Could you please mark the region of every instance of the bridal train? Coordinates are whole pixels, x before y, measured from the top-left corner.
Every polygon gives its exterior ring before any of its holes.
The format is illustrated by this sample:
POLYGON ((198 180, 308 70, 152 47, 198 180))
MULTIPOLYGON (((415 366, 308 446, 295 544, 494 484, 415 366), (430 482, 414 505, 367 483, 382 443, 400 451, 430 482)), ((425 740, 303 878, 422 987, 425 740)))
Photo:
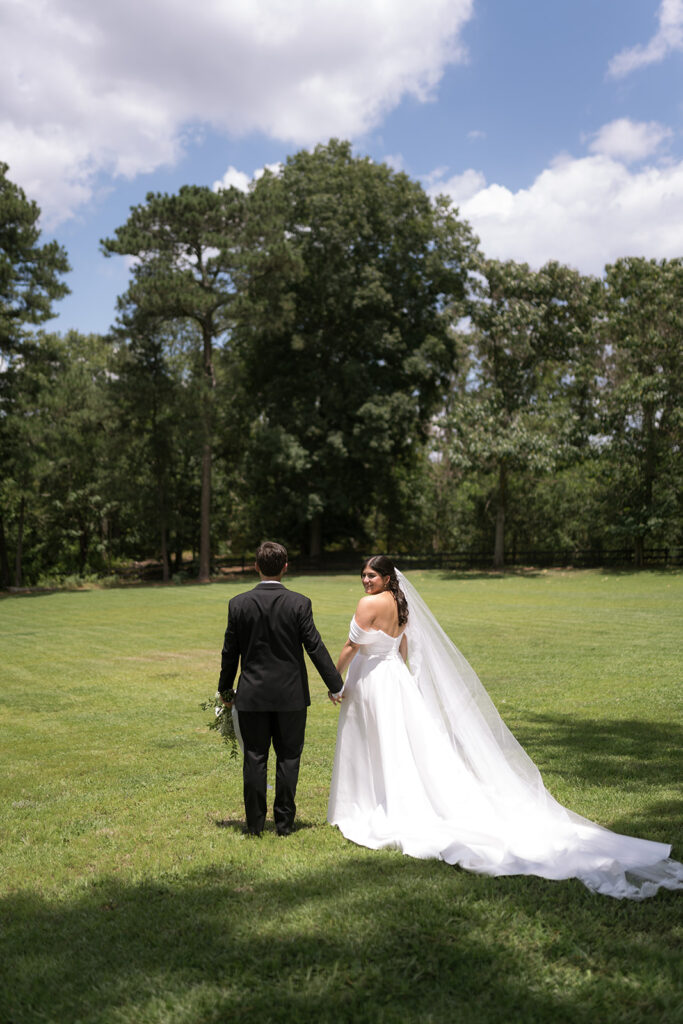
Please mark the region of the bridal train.
POLYGON ((538 769, 504 724, 473 669, 443 631, 415 589, 398 571, 397 577, 408 602, 408 666, 399 653, 401 639, 375 629, 363 630, 353 618, 348 639, 359 648, 349 667, 339 723, 327 819, 348 839, 371 849, 392 848, 416 858, 435 858, 487 875, 531 874, 550 879, 578 878, 592 891, 618 898, 640 900, 655 894, 660 888, 683 889, 683 865, 670 859, 671 846, 610 831, 560 805, 545 788, 538 769))

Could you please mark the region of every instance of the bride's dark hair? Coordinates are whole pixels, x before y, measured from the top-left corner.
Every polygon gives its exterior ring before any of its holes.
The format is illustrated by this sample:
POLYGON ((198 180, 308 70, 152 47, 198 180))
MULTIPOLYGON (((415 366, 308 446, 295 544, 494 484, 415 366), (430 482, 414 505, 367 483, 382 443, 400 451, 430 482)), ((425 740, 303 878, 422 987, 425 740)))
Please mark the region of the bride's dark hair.
POLYGON ((362 571, 369 567, 379 573, 382 577, 389 576, 388 588, 393 595, 396 602, 398 614, 398 622, 399 626, 406 624, 408 619, 408 605, 404 594, 400 587, 393 562, 387 557, 383 555, 375 555, 367 559, 363 564, 362 571))

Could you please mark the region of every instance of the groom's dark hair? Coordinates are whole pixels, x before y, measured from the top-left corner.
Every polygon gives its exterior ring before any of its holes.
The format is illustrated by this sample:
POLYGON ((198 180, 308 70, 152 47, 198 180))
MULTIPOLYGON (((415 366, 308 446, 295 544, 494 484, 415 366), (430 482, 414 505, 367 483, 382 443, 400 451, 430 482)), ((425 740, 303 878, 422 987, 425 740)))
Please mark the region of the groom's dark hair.
POLYGON ((288 559, 287 551, 285 547, 277 542, 265 541, 259 547, 256 553, 256 563, 258 568, 263 575, 269 577, 279 576, 284 569, 288 559))

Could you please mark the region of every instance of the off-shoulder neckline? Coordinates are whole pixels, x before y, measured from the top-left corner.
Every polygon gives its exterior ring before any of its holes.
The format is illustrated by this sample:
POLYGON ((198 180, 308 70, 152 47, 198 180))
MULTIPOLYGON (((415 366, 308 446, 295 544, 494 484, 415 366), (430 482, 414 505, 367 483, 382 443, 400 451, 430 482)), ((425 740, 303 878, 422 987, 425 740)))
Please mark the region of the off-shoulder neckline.
POLYGON ((385 631, 380 629, 366 629, 360 626, 356 619, 354 614, 352 617, 352 621, 358 629, 366 633, 372 633, 376 632, 384 635, 393 640, 399 639, 405 633, 406 627, 404 626, 400 633, 395 636, 393 636, 385 631))

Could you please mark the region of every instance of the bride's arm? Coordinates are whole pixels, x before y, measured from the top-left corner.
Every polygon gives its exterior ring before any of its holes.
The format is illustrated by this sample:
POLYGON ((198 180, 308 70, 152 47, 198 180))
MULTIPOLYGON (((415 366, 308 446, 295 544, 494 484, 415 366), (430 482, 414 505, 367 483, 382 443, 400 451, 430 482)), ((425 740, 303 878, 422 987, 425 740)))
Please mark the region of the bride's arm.
MULTIPOLYGON (((351 642, 349 638, 346 642, 339 656, 336 667, 339 674, 343 676, 346 669, 350 663, 359 645, 351 642)), ((334 705, 340 703, 344 696, 345 682, 343 688, 335 694, 328 692, 328 696, 334 705)))
MULTIPOLYGON (((348 638, 342 649, 336 665, 337 671, 342 675, 344 674, 360 645, 352 641, 348 638)), ((367 605, 371 603, 367 597, 363 597, 358 603, 354 617, 357 624, 363 629, 369 629, 371 612, 367 605)))
MULTIPOLYGON (((369 629, 374 621, 375 615, 375 605, 376 599, 371 596, 364 596, 358 603, 354 617, 357 624, 361 629, 369 629)), ((360 645, 347 639, 338 659, 336 667, 338 672, 343 675, 349 665, 360 645)))
POLYGON ((338 672, 343 675, 355 654, 358 649, 359 645, 347 639, 338 659, 336 667, 338 672))
POLYGON ((408 649, 407 638, 404 630, 399 647, 399 652, 405 664, 407 660, 407 655, 408 649))

